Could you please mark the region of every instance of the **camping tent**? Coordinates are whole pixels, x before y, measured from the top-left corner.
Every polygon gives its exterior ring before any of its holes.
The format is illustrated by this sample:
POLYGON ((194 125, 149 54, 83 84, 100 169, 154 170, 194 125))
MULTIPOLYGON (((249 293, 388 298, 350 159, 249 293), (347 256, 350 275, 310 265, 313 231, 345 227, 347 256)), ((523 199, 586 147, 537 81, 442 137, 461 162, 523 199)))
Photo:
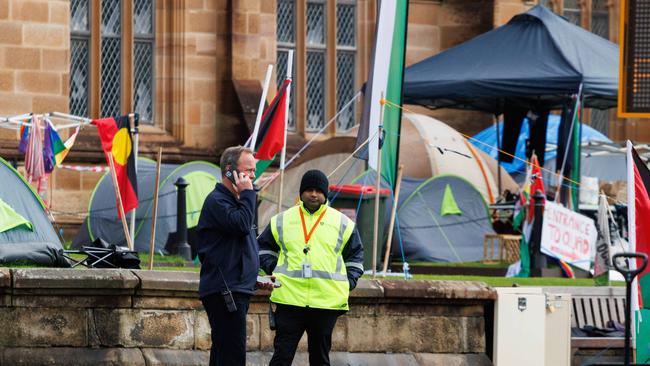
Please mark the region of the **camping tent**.
MULTIPOLYGON (((514 174, 525 175, 526 146, 526 142, 530 137, 529 119, 524 119, 517 142, 514 156, 518 158, 509 163, 502 163, 501 166, 506 169, 509 173, 514 174)), ((497 128, 499 131, 499 135, 503 136, 503 122, 499 122, 499 127, 491 126, 476 134, 471 141, 476 147, 496 159, 497 155, 497 128)), ((550 159, 554 159, 557 155, 558 135, 558 131, 560 124, 560 115, 549 115, 546 136, 546 149, 544 161, 548 162, 550 159)), ((595 142, 595 141, 612 143, 611 140, 601 133, 587 125, 582 124, 581 139, 582 143, 595 142)), ((583 172, 582 175, 589 175, 583 172)))
POLYGON ((43 265, 58 266, 70 266, 62 255, 63 247, 45 211, 45 206, 40 198, 23 178, 8 162, 0 157, 0 181, 2 185, 0 192, 0 263, 19 261, 27 261, 43 265))
MULTIPOLYGON (((392 258, 409 261, 446 262, 476 261, 482 259, 484 234, 493 233, 486 202, 478 189, 468 181, 458 176, 446 174, 426 179, 404 177, 400 189, 400 201, 397 208, 397 215, 391 249, 392 258)), ((375 186, 376 172, 367 171, 354 179, 352 183, 375 186)), ((382 221, 387 228, 393 200, 390 196, 387 200, 386 214, 382 221)), ((388 184, 382 180, 382 187, 389 188, 388 184)), ((330 200, 337 199, 335 194, 330 200)))
MULTIPOLYGON (((283 194, 283 209, 291 207, 297 203, 300 184, 303 174, 310 169, 319 169, 329 175, 336 168, 348 158, 350 154, 342 153, 323 155, 322 156, 306 161, 301 164, 291 167, 285 170, 283 194)), ((267 226, 270 221, 271 217, 277 214, 277 198, 279 194, 280 183, 280 179, 276 178, 270 185, 258 193, 261 200, 258 209, 258 224, 260 228, 260 232, 267 226)), ((341 166, 336 172, 329 177, 330 184, 339 184, 346 183, 363 172, 364 166, 359 160, 353 159, 349 159, 346 163, 341 166)))
MULTIPOLYGON (((189 184, 186 190, 186 201, 187 223, 189 229, 196 226, 205 197, 214 189, 215 185, 221 178, 219 167, 211 163, 200 161, 193 161, 182 165, 162 164, 160 176, 158 210, 156 227, 155 250, 158 252, 163 250, 171 233, 176 231, 177 198, 175 182, 182 176, 189 184)), ((88 209, 89 213, 73 243, 75 248, 92 243, 97 238, 101 238, 111 244, 126 246, 122 225, 117 215, 115 194, 111 177, 107 172, 98 182, 91 196, 88 209)), ((139 158, 137 170, 139 206, 136 212, 136 224, 134 246, 137 251, 148 251, 151 233, 156 166, 154 161, 144 158, 139 158)), ((190 229, 189 241, 191 245, 193 234, 190 229)))
MULTIPOLYGON (((471 182, 481 193, 486 201, 492 203, 499 196, 496 165, 488 161, 493 158, 485 157, 458 132, 441 121, 421 114, 403 113, 402 118, 402 129, 400 143, 400 164, 404 165, 403 175, 414 178, 427 178, 443 174, 457 175, 471 182)), ((516 189, 516 184, 506 172, 502 170, 502 188, 516 189)))
MULTIPOLYGON (((583 143, 581 150, 581 174, 585 176, 598 178, 600 182, 608 182, 627 181, 626 157, 625 150, 616 145, 612 144, 583 143)), ((557 162, 556 157, 554 156, 546 161, 544 167, 548 170, 555 171, 557 162)), ((543 171, 543 177, 546 185, 552 182, 555 185, 557 181, 557 176, 552 176, 548 171, 543 171)))
POLYGON ((473 185, 464 179, 451 175, 441 175, 429 179, 423 182, 398 205, 399 231, 393 237, 392 254, 393 258, 401 258, 401 250, 405 251, 403 256, 409 261, 460 262, 475 261, 483 259, 483 235, 493 232, 486 203, 481 194, 473 185), (402 241, 403 250, 398 243, 402 241))
POLYGON ((617 105, 619 49, 617 45, 582 28, 573 24, 539 4, 526 12, 515 16, 506 24, 413 65, 405 70, 403 91, 405 104, 419 104, 434 108, 458 108, 482 110, 497 115, 513 105, 533 110, 561 108, 571 94, 577 93, 582 82, 586 107, 609 108, 617 105))

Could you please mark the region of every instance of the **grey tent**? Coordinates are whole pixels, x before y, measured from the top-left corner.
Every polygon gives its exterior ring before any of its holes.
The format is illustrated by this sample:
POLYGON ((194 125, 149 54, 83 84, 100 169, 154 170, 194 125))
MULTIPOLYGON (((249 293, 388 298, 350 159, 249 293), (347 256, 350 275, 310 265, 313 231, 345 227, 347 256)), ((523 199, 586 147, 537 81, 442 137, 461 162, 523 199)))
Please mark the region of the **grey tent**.
MULTIPOLYGON (((484 234, 493 233, 486 202, 476 187, 466 180, 455 175, 443 174, 426 180, 404 177, 400 189, 400 201, 397 208, 397 216, 391 249, 391 256, 396 260, 435 262, 461 262, 482 260, 484 234), (460 213, 443 214, 442 210, 444 197, 448 189, 460 213)), ((354 184, 375 185, 376 172, 368 171, 353 180, 354 184)), ((383 224, 387 227, 393 200, 391 196, 387 201, 383 224)), ((382 180, 382 187, 390 188, 386 182, 382 180)), ((330 201, 335 200, 337 195, 330 195, 330 201)))
POLYGON ((399 241, 401 237, 404 256, 408 261, 459 262, 477 261, 483 259, 483 243, 484 235, 493 232, 486 203, 481 194, 471 183, 459 177, 451 175, 440 175, 429 179, 418 186, 398 207, 399 233, 395 233, 392 248, 392 258, 401 258, 399 241))
MULTIPOLYGON (((193 161, 182 165, 162 164, 160 176, 158 210, 156 230, 155 247, 156 252, 163 251, 170 235, 176 231, 177 201, 176 187, 174 183, 182 176, 189 184, 186 190, 186 204, 188 229, 196 226, 202 205, 208 193, 214 189, 216 183, 222 178, 219 167, 211 163, 203 161, 193 161)), ((126 242, 121 223, 117 215, 115 193, 110 175, 106 174, 98 182, 92 194, 88 209, 89 213, 72 245, 75 249, 90 244, 98 238, 102 239, 111 244, 126 246, 126 242)), ((136 214, 136 224, 134 244, 136 250, 142 252, 148 251, 151 234, 155 177, 155 161, 139 157, 137 170, 139 205, 136 214)), ((192 245, 193 233, 190 229, 189 241, 192 245)))
POLYGON ((47 266, 70 266, 62 255, 63 247, 45 211, 45 206, 40 198, 23 178, 8 162, 0 157, 0 181, 2 185, 0 192, 0 230, 0 263, 20 261, 25 261, 47 266), (17 223, 16 218, 23 223, 17 223))
MULTIPOLYGON (((582 176, 595 177, 604 182, 627 181, 626 156, 626 151, 617 145, 612 143, 582 143, 580 164, 582 176)), ((557 185, 557 176, 550 173, 556 171, 563 162, 557 162, 556 155, 545 162, 544 167, 546 170, 542 172, 545 185, 557 185)))

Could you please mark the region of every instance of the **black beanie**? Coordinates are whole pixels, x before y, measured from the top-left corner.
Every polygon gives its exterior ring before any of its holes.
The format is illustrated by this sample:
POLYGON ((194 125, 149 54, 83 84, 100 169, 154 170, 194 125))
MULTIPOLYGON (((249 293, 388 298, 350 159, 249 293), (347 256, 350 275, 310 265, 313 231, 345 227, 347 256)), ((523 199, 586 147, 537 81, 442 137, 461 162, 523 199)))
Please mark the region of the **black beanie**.
POLYGON ((323 192, 326 198, 328 194, 328 188, 329 184, 327 176, 323 172, 319 170, 309 170, 303 175, 300 186, 300 196, 305 191, 310 188, 316 188, 323 192))

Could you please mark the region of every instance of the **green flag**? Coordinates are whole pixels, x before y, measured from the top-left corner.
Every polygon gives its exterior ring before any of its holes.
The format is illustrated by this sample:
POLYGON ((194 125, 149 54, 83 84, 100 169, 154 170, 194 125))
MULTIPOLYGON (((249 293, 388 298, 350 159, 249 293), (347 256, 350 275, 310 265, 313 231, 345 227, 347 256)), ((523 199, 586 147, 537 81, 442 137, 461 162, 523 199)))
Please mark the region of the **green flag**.
POLYGON ((357 157, 367 159, 370 168, 376 170, 378 166, 379 139, 377 135, 381 122, 385 133, 381 150, 381 170, 382 176, 393 188, 396 182, 400 128, 402 92, 404 62, 406 46, 406 31, 408 12, 408 1, 388 0, 383 0, 380 4, 375 43, 373 51, 372 64, 370 68, 365 92, 364 109, 357 137, 357 148, 368 140, 368 148, 360 151, 357 157), (380 104, 382 97, 389 102, 385 105, 380 104))

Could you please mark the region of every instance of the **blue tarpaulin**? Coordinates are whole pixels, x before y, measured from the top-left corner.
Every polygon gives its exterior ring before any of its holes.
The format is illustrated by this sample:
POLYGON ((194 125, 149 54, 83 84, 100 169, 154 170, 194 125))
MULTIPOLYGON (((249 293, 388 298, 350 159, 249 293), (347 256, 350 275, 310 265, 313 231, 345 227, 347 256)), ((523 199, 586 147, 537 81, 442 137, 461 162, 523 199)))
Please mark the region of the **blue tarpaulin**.
MULTIPOLYGON (((522 160, 526 160, 525 149, 526 151, 526 141, 529 137, 530 132, 528 119, 524 119, 518 139, 514 156, 518 158, 509 163, 501 163, 502 167, 512 174, 522 173, 525 172, 525 164, 522 160)), ((493 125, 476 134, 470 141, 472 144, 492 157, 497 159, 497 139, 496 126, 493 125)), ((555 158, 557 154, 557 149, 550 149, 547 147, 557 147, 558 139, 558 129, 560 125, 560 115, 549 115, 546 139, 547 149, 545 155, 545 162, 555 158)), ((598 131, 588 126, 583 124, 582 127, 581 139, 582 143, 594 141, 613 142, 598 131)), ((499 122, 499 130, 501 137, 504 133, 503 122, 499 122)))
POLYGON ((514 17, 506 24, 413 65, 405 70, 403 93, 403 104, 419 104, 434 108, 451 108, 474 109, 500 114, 513 105, 534 110, 560 109, 569 96, 578 92, 579 86, 582 82, 586 107, 609 108, 616 105, 618 86, 619 49, 616 44, 573 24, 539 4, 527 12, 514 17))

